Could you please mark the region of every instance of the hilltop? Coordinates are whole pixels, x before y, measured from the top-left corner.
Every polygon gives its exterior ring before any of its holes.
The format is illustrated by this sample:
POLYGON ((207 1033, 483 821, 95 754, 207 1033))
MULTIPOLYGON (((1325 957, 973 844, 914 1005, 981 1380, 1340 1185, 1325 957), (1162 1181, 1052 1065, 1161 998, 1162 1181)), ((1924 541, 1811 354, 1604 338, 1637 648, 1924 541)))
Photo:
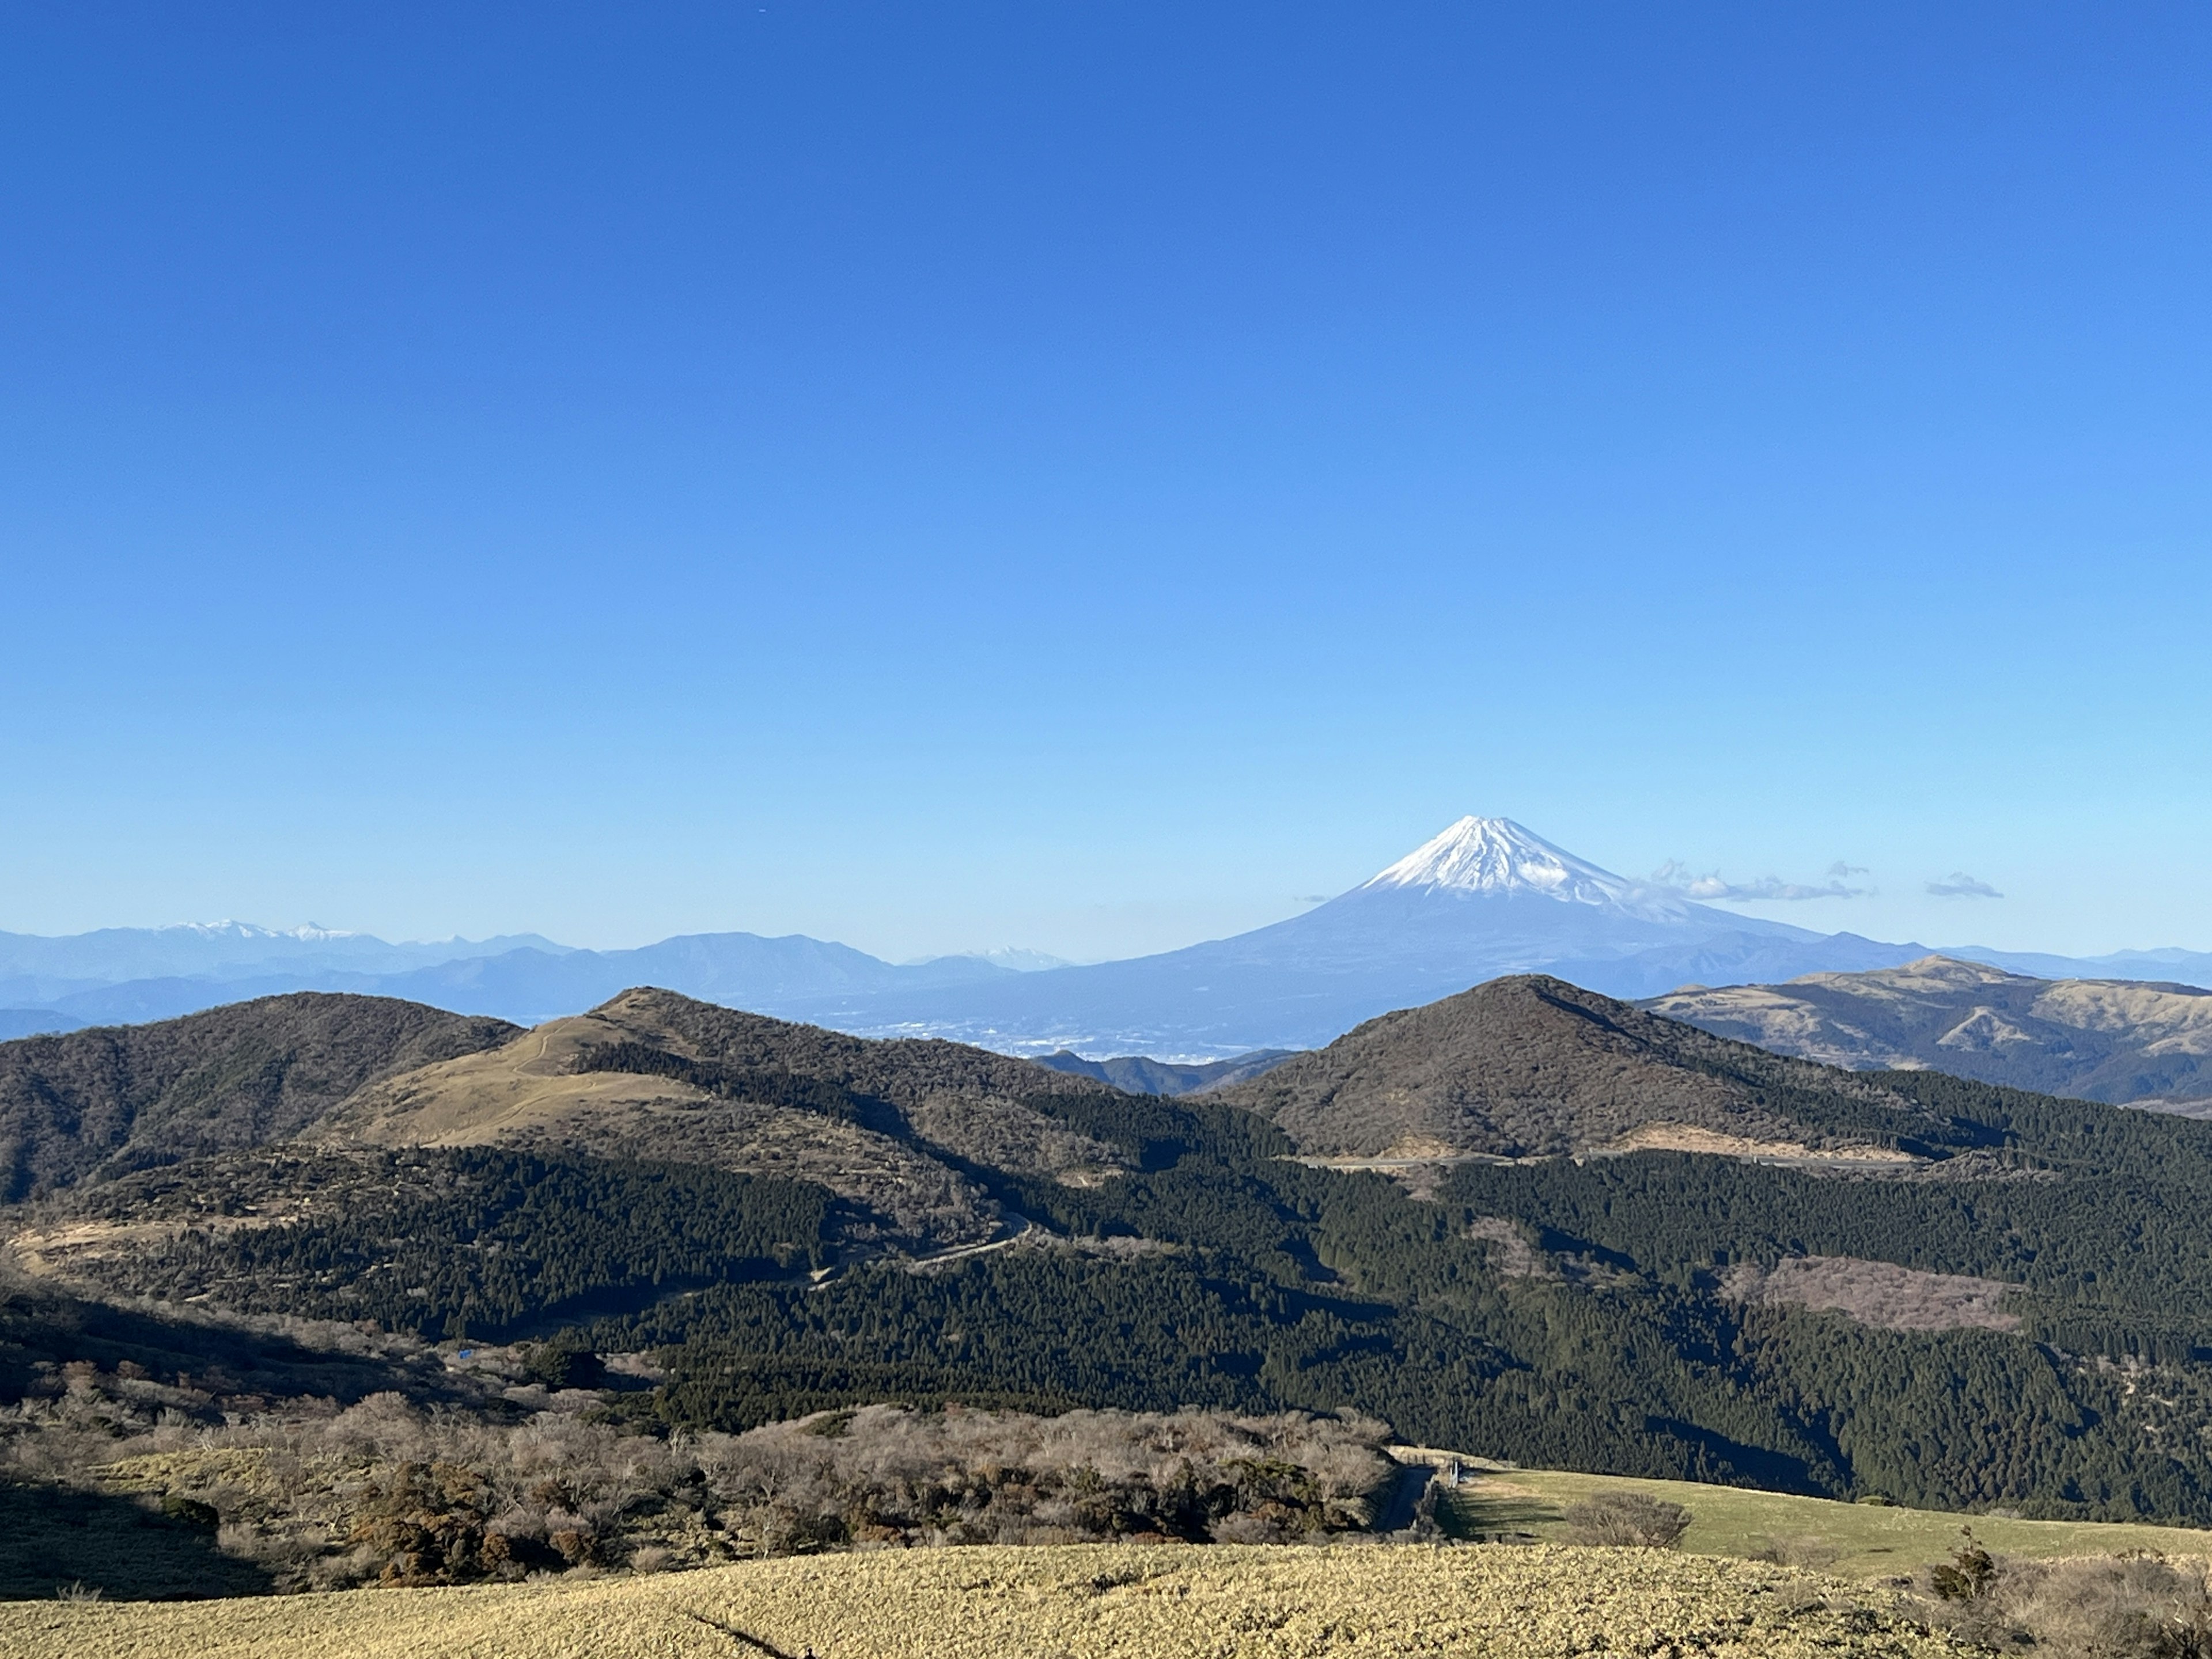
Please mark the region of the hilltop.
POLYGON ((298 994, 252 1000, 154 1024, 100 1028, 0 1042, 0 1201, 15 1202, 106 1173, 151 1167, 220 1151, 262 1146, 290 1139, 379 1078, 501 1044, 520 1033, 503 1021, 461 1016, 386 998, 298 994))
POLYGON ((872 1209, 885 1234, 918 1245, 987 1239, 1000 1226, 999 1209, 969 1176, 945 1158, 1052 1178, 1085 1179, 1121 1165, 1120 1153, 1034 1110, 1030 1097, 1098 1095, 1097 1081, 941 1040, 878 1042, 726 1009, 653 988, 623 993, 588 1014, 550 1021, 500 1047, 385 1079, 330 1114, 314 1130, 318 1144, 439 1148, 496 1146, 609 1158, 671 1160, 816 1183, 872 1209))
POLYGON ((1253 1110, 1276 1124, 1309 1153, 1398 1158, 1470 1154, 1543 1158, 1614 1148, 1638 1130, 1641 1146, 1668 1145, 1667 1131, 1690 1150, 1730 1140, 1771 1152, 1881 1149, 1900 1133, 1927 1127, 1917 1109, 1893 1091, 1828 1068, 1767 1054, 1545 975, 1503 977, 1451 997, 1369 1021, 1322 1049, 1291 1057, 1257 1079, 1215 1091, 1207 1097, 1253 1110))

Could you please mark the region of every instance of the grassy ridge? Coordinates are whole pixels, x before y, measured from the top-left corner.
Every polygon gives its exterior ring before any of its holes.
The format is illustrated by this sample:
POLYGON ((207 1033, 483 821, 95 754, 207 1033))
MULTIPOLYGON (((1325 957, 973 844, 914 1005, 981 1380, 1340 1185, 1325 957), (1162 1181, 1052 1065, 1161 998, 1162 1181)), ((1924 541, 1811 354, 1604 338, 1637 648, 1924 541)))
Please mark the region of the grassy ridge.
POLYGON ((2041 1521, 1866 1504, 1694 1483, 1632 1480, 1564 1472, 1516 1471, 1477 1476, 1456 1490, 1439 1492, 1438 1522, 1453 1536, 1524 1533, 1548 1541, 1565 1537, 1567 1506, 1595 1492, 1632 1490, 1684 1505, 1693 1519, 1679 1547, 1697 1554, 1748 1558, 1770 1551, 1815 1556, 1826 1571, 1853 1579, 1901 1575, 1945 1558, 1960 1545, 1964 1526, 1986 1547, 2001 1555, 2037 1559, 2143 1551, 2177 1556, 2212 1556, 2212 1532, 2128 1523, 2041 1521))

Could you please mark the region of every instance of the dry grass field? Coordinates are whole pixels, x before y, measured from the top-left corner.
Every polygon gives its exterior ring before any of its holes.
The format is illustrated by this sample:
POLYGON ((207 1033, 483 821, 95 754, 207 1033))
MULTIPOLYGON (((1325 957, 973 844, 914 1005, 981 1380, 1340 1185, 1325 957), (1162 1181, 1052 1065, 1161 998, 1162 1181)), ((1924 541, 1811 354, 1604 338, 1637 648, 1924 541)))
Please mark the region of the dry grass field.
POLYGON ((1907 1575, 1946 1558, 1960 1545, 1961 1527, 1970 1527, 1983 1546, 2002 1556, 2034 1560, 2146 1551, 2179 1558, 2212 1557, 2212 1532, 2136 1524, 2024 1520, 1847 1503, 1731 1487, 1555 1472, 1516 1470, 1474 1476, 1455 1492, 1439 1492, 1438 1520, 1447 1534, 1459 1537, 1513 1536, 1558 1541, 1570 1532, 1565 1510, 1577 1500, 1601 1492, 1636 1492, 1682 1504, 1692 1518, 1678 1547, 1686 1553, 1734 1557, 1775 1556, 1852 1579, 1907 1575))
POLYGON ((0 1606, 0 1651, 13 1659, 1381 1659, 1431 1654, 1534 1659, 1590 1653, 1773 1659, 1936 1655, 1955 1650, 1912 1622, 1887 1592, 1771 1565, 1637 1549, 1122 1546, 879 1552, 769 1561, 684 1574, 443 1589, 360 1591, 181 1604, 24 1603, 0 1606))

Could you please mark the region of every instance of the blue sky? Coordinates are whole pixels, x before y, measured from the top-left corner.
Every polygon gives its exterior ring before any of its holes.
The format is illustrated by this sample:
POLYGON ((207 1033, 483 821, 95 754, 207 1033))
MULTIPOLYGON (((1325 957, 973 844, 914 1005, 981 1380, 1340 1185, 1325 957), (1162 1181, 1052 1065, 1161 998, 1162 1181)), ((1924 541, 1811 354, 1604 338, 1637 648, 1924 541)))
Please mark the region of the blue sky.
POLYGON ((1840 861, 1862 896, 1753 908, 1881 937, 2075 951, 2212 941, 2208 568, 2212 13, 2176 7, 1040 4, 0 6, 0 928, 45 932, 231 915, 427 937, 531 928, 598 945, 712 928, 810 932, 897 957, 1013 943, 1088 958, 1164 947, 1271 920, 1364 878, 1464 811, 1507 814, 1607 866, 1817 884, 1840 861), (2003 898, 1936 897, 1961 872, 2003 898))

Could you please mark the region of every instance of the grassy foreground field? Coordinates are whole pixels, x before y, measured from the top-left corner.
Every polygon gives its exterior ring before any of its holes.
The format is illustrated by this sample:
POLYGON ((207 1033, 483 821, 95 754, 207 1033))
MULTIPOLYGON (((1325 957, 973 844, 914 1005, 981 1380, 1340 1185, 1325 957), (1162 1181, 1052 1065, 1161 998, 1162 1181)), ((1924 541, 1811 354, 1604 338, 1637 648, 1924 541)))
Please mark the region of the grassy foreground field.
POLYGON ((1954 1650, 1897 1614, 1886 1594, 1784 1567, 1655 1551, 1500 1548, 1075 1546, 887 1552, 767 1561, 686 1574, 437 1590, 368 1590, 184 1604, 22 1603, 0 1607, 0 1651, 15 1659, 1319 1659, 1320 1656, 1481 1655, 1483 1659, 1556 1659, 1583 1653, 1698 1654, 1715 1659, 1938 1655, 1954 1650))
POLYGON ((1905 1574, 1946 1558, 1960 1545, 1961 1526, 1970 1526, 1982 1545, 2000 1555, 2039 1559, 2146 1550, 2176 1557, 2212 1557, 2212 1532, 2124 1523, 2033 1521, 1847 1503, 1729 1487, 1554 1472, 1516 1471, 1475 1475, 1455 1491, 1440 1492, 1439 1522, 1449 1534, 1465 1537, 1522 1534, 1557 1540, 1569 1531, 1564 1512, 1575 1501, 1597 1492, 1635 1491, 1682 1504, 1693 1517, 1678 1547, 1686 1553, 1747 1558, 1773 1550, 1844 1577, 1869 1578, 1905 1574))

